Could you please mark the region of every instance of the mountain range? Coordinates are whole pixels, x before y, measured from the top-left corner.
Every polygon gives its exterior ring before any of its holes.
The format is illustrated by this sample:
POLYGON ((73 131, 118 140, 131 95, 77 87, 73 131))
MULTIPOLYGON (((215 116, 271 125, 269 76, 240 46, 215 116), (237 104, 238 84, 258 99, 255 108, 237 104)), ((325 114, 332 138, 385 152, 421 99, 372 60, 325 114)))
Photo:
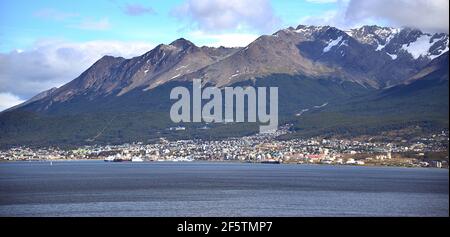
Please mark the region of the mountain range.
POLYGON ((256 132, 257 125, 247 124, 210 124, 204 130, 205 124, 186 124, 186 131, 174 131, 167 129, 176 125, 171 123, 169 117, 170 102, 169 97, 171 88, 182 85, 190 87, 192 79, 201 78, 203 83, 220 87, 242 85, 279 86, 280 122, 294 124, 292 136, 351 136, 384 134, 394 131, 433 131, 448 129, 449 98, 448 93, 448 53, 449 35, 444 33, 425 33, 417 29, 364 26, 356 29, 344 30, 328 26, 309 26, 301 25, 280 30, 271 35, 263 35, 245 47, 234 48, 197 46, 186 39, 178 39, 167 45, 161 44, 143 55, 129 59, 119 57, 105 56, 100 59, 78 77, 64 85, 41 93, 22 104, 0 113, 0 146, 28 145, 116 143, 151 140, 162 136, 175 139, 188 138, 216 138, 224 136, 240 136, 256 132))

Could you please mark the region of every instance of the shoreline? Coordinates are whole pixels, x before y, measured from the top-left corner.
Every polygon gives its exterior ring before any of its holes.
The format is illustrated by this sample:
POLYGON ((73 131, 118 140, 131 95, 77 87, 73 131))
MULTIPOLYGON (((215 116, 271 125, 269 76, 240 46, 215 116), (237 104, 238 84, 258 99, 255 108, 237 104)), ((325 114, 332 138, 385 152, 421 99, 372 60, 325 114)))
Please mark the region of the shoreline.
POLYGON ((295 163, 291 162, 279 163, 248 162, 242 161, 235 161, 231 160, 227 161, 215 160, 205 160, 183 161, 169 161, 171 160, 163 161, 152 161, 134 162, 130 161, 112 162, 105 162, 104 159, 56 159, 54 160, 1 160, 0 164, 5 163, 23 163, 34 162, 39 163, 62 162, 69 162, 94 161, 106 163, 122 163, 145 164, 149 164, 153 163, 155 164, 162 163, 179 164, 206 163, 210 163, 241 164, 248 164, 271 165, 284 165, 295 166, 293 165, 302 166, 312 166, 345 167, 362 167, 385 168, 399 168, 432 169, 449 170, 448 167, 437 168, 437 167, 410 166, 392 165, 376 165, 366 164, 362 165, 340 164, 332 164, 310 163, 295 163))

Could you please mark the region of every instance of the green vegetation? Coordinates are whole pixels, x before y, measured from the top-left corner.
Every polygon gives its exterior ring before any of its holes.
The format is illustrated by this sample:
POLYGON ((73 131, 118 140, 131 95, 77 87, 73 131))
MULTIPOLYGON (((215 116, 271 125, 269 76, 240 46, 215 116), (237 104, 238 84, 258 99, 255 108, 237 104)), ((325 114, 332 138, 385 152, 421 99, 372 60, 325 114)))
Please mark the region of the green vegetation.
MULTIPOLYGON (((448 127, 449 98, 448 89, 448 79, 443 81, 422 80, 412 84, 381 91, 368 89, 355 83, 344 82, 331 78, 308 78, 300 76, 274 75, 254 81, 247 81, 234 85, 279 86, 279 103, 280 123, 294 123, 294 133, 288 135, 283 138, 318 136, 316 135, 331 136, 339 135, 350 136, 369 134, 379 134, 386 131, 397 130, 417 126, 424 128, 420 131, 434 131, 448 127), (304 109, 311 109, 300 116, 294 116, 304 109), (327 103, 325 107, 313 108, 327 103)), ((200 129, 206 124, 181 124, 187 128, 183 131, 173 131, 168 129, 179 125, 172 123, 169 117, 169 110, 172 103, 169 99, 170 89, 174 86, 183 85, 189 87, 191 83, 169 83, 146 93, 139 89, 119 97, 113 96, 89 100, 88 97, 56 105, 44 113, 28 112, 40 104, 31 105, 26 109, 0 113, 0 146, 25 145, 43 145, 114 144, 139 141, 145 142, 162 137, 173 139, 190 139, 194 138, 215 139, 224 137, 248 135, 258 131, 258 124, 239 123, 225 124, 210 124, 207 129, 200 129)))

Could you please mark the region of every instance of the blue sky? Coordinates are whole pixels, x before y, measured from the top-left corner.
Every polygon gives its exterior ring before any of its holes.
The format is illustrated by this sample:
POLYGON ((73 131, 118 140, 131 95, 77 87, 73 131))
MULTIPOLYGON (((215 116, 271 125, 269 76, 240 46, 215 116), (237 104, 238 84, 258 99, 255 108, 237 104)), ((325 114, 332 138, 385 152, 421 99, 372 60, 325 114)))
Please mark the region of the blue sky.
MULTIPOLYGON (((155 43, 168 43, 177 38, 182 37, 189 38, 189 33, 196 28, 188 19, 182 19, 181 13, 177 13, 174 9, 183 4, 183 0, 166 0, 162 1, 150 0, 103 0, 89 1, 85 0, 73 1, 45 0, 36 1, 22 0, 1 0, 0 5, 1 24, 0 28, 0 52, 6 52, 16 49, 25 49, 37 41, 43 39, 56 39, 76 41, 103 40, 138 41, 143 41, 155 43), (135 11, 131 13, 125 11, 134 6, 135 11), (138 11, 143 8, 149 11, 138 11)), ((313 15, 319 15, 336 7, 336 2, 318 4, 314 2, 302 1, 277 0, 271 2, 273 13, 280 20, 276 26, 281 27, 298 25, 303 17, 313 15)), ((246 29, 225 29, 213 33, 235 32, 252 34, 269 33, 269 29, 260 30, 256 27, 250 27, 246 29)), ((206 40, 196 40, 201 44, 207 44, 213 42, 206 40)))
POLYGON ((143 54, 161 43, 167 44, 176 39, 183 37, 200 46, 245 46, 262 34, 271 34, 280 29, 301 24, 318 25, 329 25, 344 29, 370 24, 396 27, 411 26, 425 31, 448 32, 449 0, 265 0, 89 0, 66 1, 56 0, 0 0, 0 111, 22 102, 43 91, 54 87, 58 87, 74 79, 101 57, 105 55, 120 56, 128 58, 143 54))

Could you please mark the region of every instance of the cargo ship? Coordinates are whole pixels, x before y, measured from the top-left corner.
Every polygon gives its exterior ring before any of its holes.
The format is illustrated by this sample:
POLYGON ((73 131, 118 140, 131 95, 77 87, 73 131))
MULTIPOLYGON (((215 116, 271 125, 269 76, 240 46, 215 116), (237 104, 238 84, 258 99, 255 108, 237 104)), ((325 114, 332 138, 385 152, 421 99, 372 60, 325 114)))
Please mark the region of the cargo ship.
POLYGON ((266 164, 281 164, 280 160, 268 159, 270 160, 263 160, 259 163, 266 164))

